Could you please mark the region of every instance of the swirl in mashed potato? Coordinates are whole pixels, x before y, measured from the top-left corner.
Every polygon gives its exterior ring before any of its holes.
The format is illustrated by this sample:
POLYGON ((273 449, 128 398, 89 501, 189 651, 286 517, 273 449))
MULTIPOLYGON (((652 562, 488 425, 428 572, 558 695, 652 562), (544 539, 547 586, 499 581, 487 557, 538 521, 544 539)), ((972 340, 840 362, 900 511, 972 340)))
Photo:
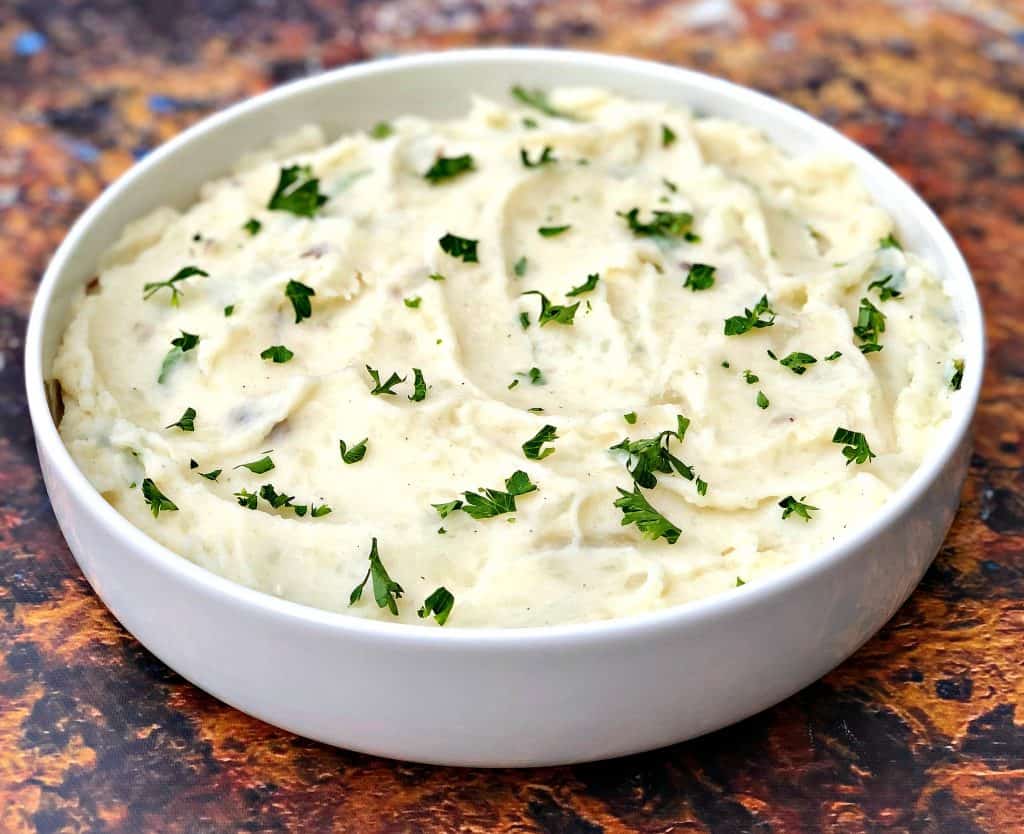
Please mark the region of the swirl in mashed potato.
POLYGON ((926 262, 900 247, 892 220, 872 200, 849 163, 830 157, 789 158, 752 128, 659 103, 630 101, 593 89, 565 89, 500 103, 477 99, 465 117, 439 123, 411 116, 330 141, 313 126, 242 162, 231 176, 207 184, 187 211, 162 208, 130 225, 102 262, 97 286, 82 296, 54 365, 66 405, 60 431, 76 462, 108 502, 147 534, 192 561, 241 584, 308 605, 391 621, 435 623, 416 614, 440 585, 455 596, 448 627, 545 625, 622 617, 725 592, 821 551, 878 511, 925 457, 950 413, 961 341, 949 297, 926 262))

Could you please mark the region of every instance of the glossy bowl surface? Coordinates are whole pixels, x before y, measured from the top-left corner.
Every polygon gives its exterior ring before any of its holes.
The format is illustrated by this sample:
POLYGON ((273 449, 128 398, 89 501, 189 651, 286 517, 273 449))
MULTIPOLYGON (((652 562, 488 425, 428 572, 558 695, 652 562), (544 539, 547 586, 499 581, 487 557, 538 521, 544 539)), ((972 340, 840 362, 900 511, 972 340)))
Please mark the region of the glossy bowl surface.
POLYGON ((26 344, 26 385, 42 470, 57 520, 86 578, 121 623, 161 660, 201 688, 251 715, 299 734, 350 749, 419 762, 484 766, 548 765, 612 757, 685 740, 742 719, 796 692, 841 662, 881 627, 907 598, 935 556, 957 509, 970 451, 969 429, 980 386, 984 350, 981 308, 965 262, 942 224, 911 188, 868 152, 797 109, 750 90, 691 71, 621 57, 551 50, 499 49, 427 54, 353 66, 278 88, 204 120, 151 154, 112 185, 78 220, 50 262, 33 307, 26 344), (962 392, 942 443, 878 515, 821 555, 727 594, 652 614, 590 624, 512 630, 424 628, 360 619, 301 606, 242 587, 206 571, 150 539, 107 504, 82 474, 63 445, 48 407, 45 382, 73 300, 126 223, 160 205, 187 206, 205 180, 224 174, 239 156, 306 122, 320 122, 332 136, 408 112, 439 119, 463 113, 473 92, 502 99, 515 82, 529 86, 594 85, 634 97, 660 99, 755 125, 790 152, 834 151, 853 161, 874 197, 891 213, 907 246, 929 258, 951 291, 964 335, 966 368, 962 392))

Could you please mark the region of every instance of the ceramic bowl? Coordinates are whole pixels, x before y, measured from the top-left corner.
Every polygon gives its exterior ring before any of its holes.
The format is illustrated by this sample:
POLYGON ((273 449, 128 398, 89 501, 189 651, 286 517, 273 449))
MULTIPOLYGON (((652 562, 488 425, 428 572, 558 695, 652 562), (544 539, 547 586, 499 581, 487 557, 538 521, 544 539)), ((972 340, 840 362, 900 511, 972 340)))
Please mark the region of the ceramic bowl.
POLYGON ((357 751, 428 763, 483 766, 551 765, 612 757, 688 739, 747 717, 791 695, 840 663, 882 626, 908 597, 932 561, 956 512, 969 457, 969 428, 983 373, 983 327, 979 303, 967 266, 940 221, 906 183, 869 153, 810 116, 756 92, 699 73, 623 57, 533 49, 494 49, 427 54, 353 66, 280 87, 204 120, 146 157, 104 192, 75 224, 46 269, 31 315, 26 344, 27 394, 42 470, 58 522, 80 567, 102 601, 141 643, 182 676, 233 707, 298 734, 357 751), (929 259, 951 293, 964 337, 966 368, 961 391, 942 441, 884 508, 839 543, 816 556, 730 593, 656 613, 590 624, 510 630, 426 628, 356 618, 302 606, 245 588, 212 574, 150 539, 107 504, 74 463, 58 433, 46 394, 50 364, 69 318, 70 306, 126 223, 161 205, 188 206, 203 182, 226 173, 239 156, 306 122, 319 122, 333 135, 411 112, 436 119, 464 113, 473 92, 504 100, 515 83, 531 86, 593 85, 638 98, 658 99, 755 125, 792 154, 830 151, 852 160, 873 196, 895 218, 904 244, 929 259))

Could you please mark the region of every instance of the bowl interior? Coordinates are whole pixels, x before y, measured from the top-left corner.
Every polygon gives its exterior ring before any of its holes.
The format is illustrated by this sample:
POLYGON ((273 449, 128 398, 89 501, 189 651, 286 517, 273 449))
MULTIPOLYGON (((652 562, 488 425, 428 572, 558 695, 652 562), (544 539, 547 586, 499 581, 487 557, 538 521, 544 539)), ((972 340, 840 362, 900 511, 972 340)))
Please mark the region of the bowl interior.
MULTIPOLYGON (((965 341, 964 396, 959 398, 943 448, 935 451, 877 519, 870 521, 864 532, 887 522, 935 473, 967 428, 978 395, 983 357, 983 333, 979 301, 964 260, 941 223, 910 187, 868 152, 812 117, 766 96, 702 74, 638 60, 587 53, 526 49, 493 49, 421 55, 354 66, 281 87, 208 118, 149 155, 110 187, 76 223, 52 260, 41 285, 32 314, 26 346, 26 375, 30 405, 39 443, 48 445, 79 485, 86 482, 61 443, 52 418, 46 417, 45 379, 69 318, 72 301, 94 273, 99 257, 116 241, 125 224, 164 204, 183 208, 194 201, 203 182, 226 174, 239 157, 306 123, 320 123, 331 137, 409 112, 429 118, 454 117, 464 112, 475 94, 508 101, 510 87, 600 86, 629 97, 660 100, 756 126, 792 155, 829 151, 851 160, 876 201, 892 215, 906 246, 928 259, 950 291, 965 341)), ((778 573, 790 576, 802 568, 798 564, 778 573)))

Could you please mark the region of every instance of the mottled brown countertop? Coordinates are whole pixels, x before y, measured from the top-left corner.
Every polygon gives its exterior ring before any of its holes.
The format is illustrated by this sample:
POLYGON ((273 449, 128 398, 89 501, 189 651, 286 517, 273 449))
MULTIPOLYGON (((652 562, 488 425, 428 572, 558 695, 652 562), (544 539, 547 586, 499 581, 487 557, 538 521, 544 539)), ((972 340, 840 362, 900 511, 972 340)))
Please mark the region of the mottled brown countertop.
POLYGON ((1024 831, 1024 202, 1024 6, 990 2, 633 2, 328 2, 324 0, 39 2, 0 7, 0 602, 0 832, 552 832, 942 832, 968 834, 1024 831), (527 42, 628 53, 702 69, 772 93, 821 117, 880 155, 919 190, 951 229, 975 273, 987 312, 990 362, 976 428, 976 450, 961 510, 943 550, 918 591, 877 637, 833 673, 782 704, 725 731, 649 754, 573 768, 521 771, 462 771, 396 763, 323 747, 245 717, 183 682, 126 634, 91 593, 61 539, 40 480, 22 388, 22 338, 33 290, 46 262, 76 215, 133 160, 210 111, 290 78, 390 53, 465 45, 527 42))

